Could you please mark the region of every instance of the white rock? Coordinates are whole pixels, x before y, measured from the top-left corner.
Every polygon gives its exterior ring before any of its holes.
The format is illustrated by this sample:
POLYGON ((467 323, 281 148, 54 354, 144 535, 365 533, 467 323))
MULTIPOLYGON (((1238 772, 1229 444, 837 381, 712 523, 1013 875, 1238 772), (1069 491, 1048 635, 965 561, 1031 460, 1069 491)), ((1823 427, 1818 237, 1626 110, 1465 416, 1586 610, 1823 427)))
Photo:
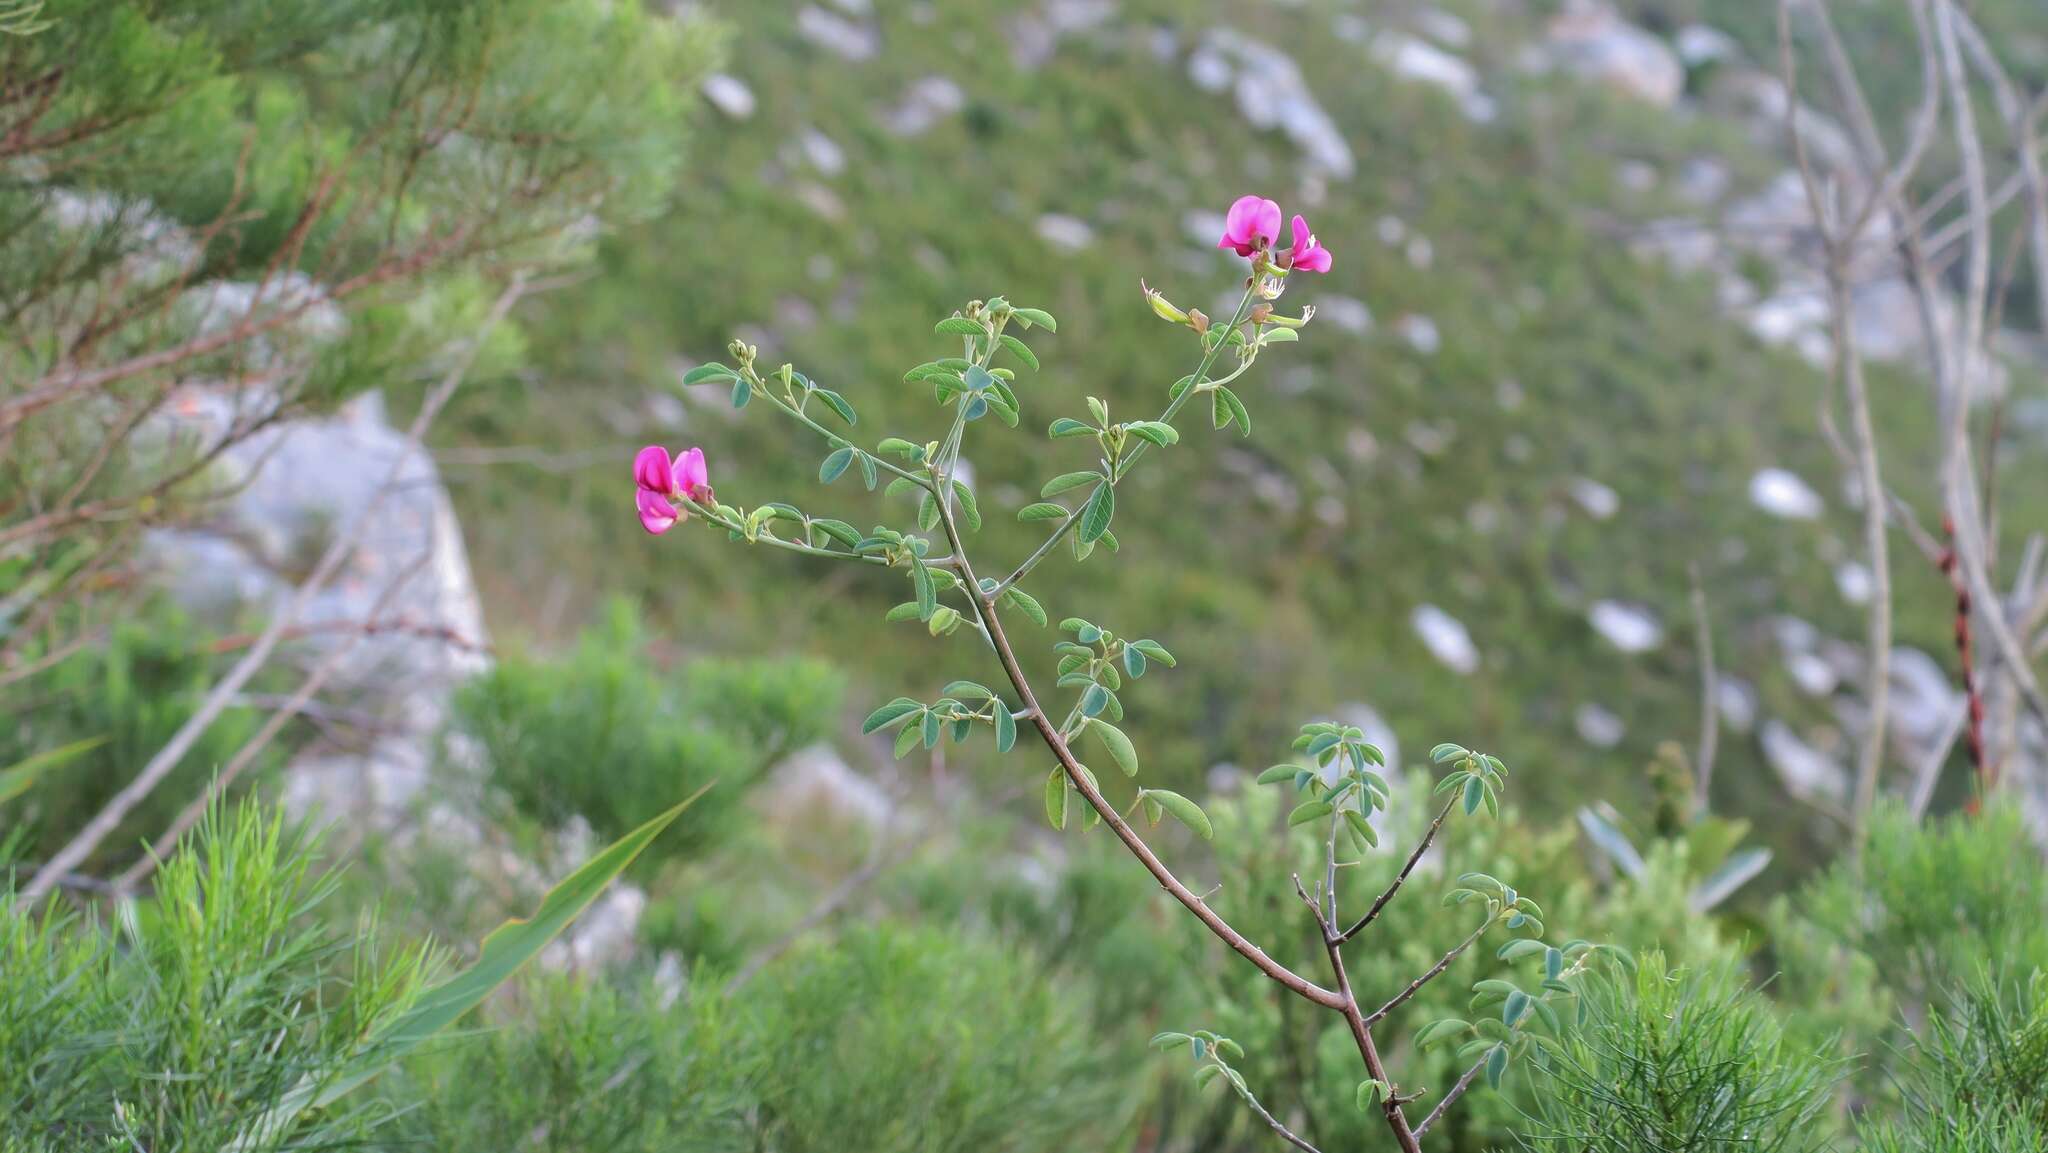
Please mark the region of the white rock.
POLYGON ((716 108, 730 119, 743 120, 750 118, 756 110, 757 102, 754 93, 741 79, 726 73, 711 73, 702 81, 701 90, 706 99, 716 108))
POLYGON ((1068 251, 1077 251, 1087 248, 1094 240, 1093 229, 1087 222, 1076 217, 1062 214, 1046 214, 1039 217, 1036 223, 1036 231, 1039 237, 1055 247, 1068 251))
POLYGON ((1479 82, 1476 70, 1465 60, 1426 41, 1393 31, 1385 31, 1373 38, 1370 56, 1401 79, 1438 88, 1462 100, 1479 92, 1479 82))
POLYGON ((829 177, 839 175, 846 167, 846 155, 840 145, 829 136, 814 127, 806 127, 798 137, 798 144, 806 160, 822 174, 829 177))
POLYGON ((1396 329, 1413 350, 1424 355, 1433 355, 1441 348, 1441 335, 1435 322, 1429 317, 1417 314, 1405 314, 1396 321, 1396 329))
POLYGON ((1716 28, 1701 24, 1690 24, 1680 29, 1675 38, 1675 49, 1681 61, 1689 67, 1739 58, 1741 54, 1740 46, 1732 37, 1716 28))
POLYGON ((920 135, 965 107, 966 97, 959 85, 947 77, 932 74, 912 84, 898 104, 883 116, 885 128, 899 137, 912 137, 920 135))
POLYGON ((1715 706, 1722 720, 1731 728, 1746 734, 1754 727, 1759 706, 1758 692, 1747 682, 1726 673, 1717 676, 1714 693, 1715 706))
POLYGON ((818 7, 807 5, 798 11, 797 32, 805 39, 847 61, 859 62, 873 58, 880 50, 879 35, 872 27, 818 7))
POLYGON ((1596 703, 1585 703, 1574 712, 1574 728, 1582 740, 1597 748, 1608 749, 1617 746, 1626 735, 1625 723, 1618 715, 1596 703))
POLYGON ((1680 167, 1677 179, 1678 193, 1690 203, 1703 206, 1718 201, 1729 188, 1732 177, 1727 163, 1714 156, 1696 155, 1687 159, 1680 167))
POLYGON ((1684 69, 1675 53, 1659 37, 1623 20, 1611 6, 1599 0, 1570 0, 1564 11, 1552 20, 1547 33, 1549 56, 1558 64, 1585 79, 1602 83, 1621 93, 1660 107, 1670 107, 1684 91, 1684 69))
POLYGON ((1749 498, 1752 504, 1770 515, 1789 520, 1815 520, 1821 515, 1825 507, 1822 498, 1798 476, 1783 468, 1769 467, 1759 471, 1750 479, 1749 498))
POLYGON ((1411 626, 1435 658, 1453 671, 1468 676, 1479 668, 1480 655, 1469 633, 1463 624, 1435 605, 1425 604, 1416 608, 1411 615, 1411 626))
POLYGON ((1461 50, 1469 47, 1472 41, 1472 32, 1470 26, 1464 19, 1438 8, 1430 7, 1419 11, 1414 18, 1416 27, 1425 35, 1448 47, 1461 50))
POLYGON ((1589 624, 1607 641, 1622 652, 1634 654, 1651 651, 1662 645, 1663 627, 1657 618, 1647 607, 1610 600, 1593 602, 1588 611, 1589 624))
POLYGON ((1890 666, 1890 724, 1894 733, 1921 748, 1930 745, 1942 735, 1964 702, 1963 695, 1942 663, 1924 651, 1898 646, 1892 650, 1890 666))
POLYGON ((1190 75, 1197 85, 1213 91, 1230 84, 1240 115, 1255 128, 1280 131, 1300 150, 1311 169, 1333 179, 1349 179, 1355 171, 1355 159, 1347 142, 1326 110, 1318 103, 1294 60, 1272 45, 1224 29, 1212 29, 1189 61, 1190 75))
POLYGON ((1570 480, 1569 489, 1573 500, 1594 519, 1603 521, 1612 518, 1620 509, 1620 497, 1614 489, 1591 478, 1577 477, 1570 480))
POLYGON ((1369 307, 1364 302, 1353 297, 1326 293, 1319 294, 1315 301, 1318 320, 1325 321, 1348 333, 1355 335, 1363 335, 1371 331, 1373 324, 1373 316, 1369 307))
POLYGON ((780 803, 813 804, 834 815, 876 828, 888 825, 896 807, 884 789, 850 767, 828 744, 818 744, 797 751, 773 771, 769 791, 780 803))
POLYGON ((1837 565, 1834 570, 1834 577, 1838 590, 1845 600, 1854 605, 1868 604, 1873 592, 1873 579, 1871 571, 1863 564, 1850 561, 1837 565))
POLYGON ((1806 695, 1818 698, 1831 695, 1840 683, 1840 676, 1834 665, 1821 655, 1810 652, 1795 652, 1785 654, 1784 660, 1786 669, 1796 686, 1806 695))
POLYGON ((1765 757, 1791 796, 1803 800, 1819 799, 1841 804, 1848 795, 1849 775, 1847 769, 1803 740, 1787 725, 1775 718, 1764 722, 1760 739, 1765 757))

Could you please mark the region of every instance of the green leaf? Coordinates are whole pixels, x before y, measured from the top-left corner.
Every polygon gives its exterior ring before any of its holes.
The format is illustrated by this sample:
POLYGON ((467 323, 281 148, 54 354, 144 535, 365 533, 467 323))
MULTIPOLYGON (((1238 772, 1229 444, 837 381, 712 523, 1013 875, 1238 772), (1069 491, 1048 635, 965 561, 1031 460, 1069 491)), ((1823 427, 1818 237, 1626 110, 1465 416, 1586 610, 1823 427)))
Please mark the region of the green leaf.
POLYGON ((1011 316, 1023 322, 1028 327, 1034 324, 1051 332, 1057 332, 1055 319, 1052 315, 1040 309, 1019 307, 1011 309, 1011 316))
POLYGON ((988 688, 977 682, 966 680, 955 680, 947 684, 941 691, 941 696, 950 697, 992 699, 995 694, 988 688))
POLYGON ((1005 598, 1028 618, 1041 628, 1047 624, 1047 614, 1038 601, 1020 589, 1013 586, 1005 592, 1005 598))
POLYGON ((919 745, 922 735, 922 726, 912 726, 906 725, 899 733, 894 746, 893 753, 894 757, 899 760, 911 749, 919 745))
POLYGON ((737 377, 739 373, 724 364, 715 362, 700 365, 686 372, 682 379, 682 384, 689 386, 720 380, 737 377))
POLYGON ((982 525, 982 517, 978 510, 978 504, 972 490, 962 481, 955 479, 951 483, 960 515, 963 523, 969 532, 978 532, 982 525))
POLYGON ((1170 668, 1176 667, 1177 661, 1164 646, 1151 639, 1141 639, 1130 643, 1133 647, 1143 653, 1151 660, 1170 668))
POLYGON ((1014 745, 1017 733, 1015 719, 1006 703, 997 697, 994 724, 996 746, 999 753, 1008 753, 1014 745))
POLYGON ((1355 1107, 1361 1111, 1369 1111, 1377 1107, 1385 1094, 1388 1085, 1378 1079, 1368 1079, 1358 1083, 1355 1092, 1355 1107))
POLYGON ((31 787, 40 775, 106 743, 109 737, 103 735, 73 742, 36 753, 0 771, 0 805, 19 796, 31 787))
POLYGON ((1008 350, 1033 371, 1038 371, 1040 367, 1038 360, 1032 350, 1016 337, 1006 333, 1000 336, 1000 342, 1004 348, 1008 350))
POLYGON ((1134 678, 1142 677, 1146 669, 1146 659, 1142 652, 1134 646, 1128 645, 1123 649, 1122 660, 1127 673, 1134 678))
POLYGON ((861 730, 864 736, 902 721, 913 714, 922 711, 924 707, 920 702, 906 697, 900 697, 874 710, 864 722, 861 730))
POLYGON ((1178 1032, 1162 1032, 1155 1035, 1149 1042, 1149 1047, 1155 1050, 1165 1052, 1192 1044, 1194 1038, 1187 1034, 1178 1032))
POLYGON ((1048 498, 1065 491, 1082 486, 1101 479, 1103 474, 1090 471, 1079 471, 1062 474, 1053 478, 1044 485, 1040 496, 1048 498))
POLYGON ((1126 734, 1114 726, 1091 715, 1089 724, 1094 733, 1109 753, 1112 759, 1127 777, 1134 777, 1138 772, 1139 764, 1134 745, 1126 734))
POLYGON ((1048 821, 1054 829, 1063 831, 1066 826, 1069 792, 1063 769, 1055 768, 1047 778, 1044 791, 1044 806, 1048 821))
POLYGON ((931 711, 926 711, 923 717, 922 738, 923 747, 928 750, 934 748, 938 743, 942 733, 942 723, 938 713, 931 711))
POLYGON ((880 451, 887 452, 914 461, 921 460, 924 454, 924 448, 907 440, 896 437, 886 437, 876 446, 880 451))
POLYGON ((1468 815, 1473 814, 1479 806, 1483 798, 1485 790, 1483 780, 1475 775, 1467 779, 1463 795, 1463 810, 1468 815))
POLYGON ((1256 783, 1262 785, 1273 784, 1292 780, 1301 767, 1293 764, 1282 764, 1273 766, 1262 772, 1256 779, 1256 783))
POLYGON ((941 335, 984 336, 987 330, 979 323, 964 317, 955 316, 944 319, 935 326, 935 333, 941 335))
POLYGON ((930 571, 921 563, 913 563, 913 580, 916 592, 919 619, 928 620, 937 607, 935 586, 930 571))
POLYGON ((1053 439, 1061 439, 1095 434, 1099 429, 1073 418, 1061 417, 1052 422, 1048 430, 1048 436, 1053 439))
POLYGON ((752 393, 751 383, 743 377, 735 377, 732 388, 731 399, 732 404, 735 409, 742 409, 749 403, 752 393))
POLYGON ((1540 941, 1528 938, 1522 938, 1508 941, 1497 952, 1498 959, 1511 962, 1534 954, 1544 952, 1549 948, 1540 941))
POLYGON ((1469 1023, 1461 1019, 1450 1018, 1431 1022, 1416 1032, 1413 1041, 1418 1049, 1426 1048, 1435 1041, 1467 1031, 1470 1027, 1469 1023))
POLYGON ((1084 544, 1091 544, 1105 534, 1114 514, 1114 488, 1106 482, 1097 486, 1082 510, 1077 538, 1084 544))
POLYGON ((1172 425, 1157 421, 1140 421, 1130 423, 1125 426, 1130 432, 1158 446, 1164 446, 1177 443, 1180 435, 1172 425))
POLYGON ((819 482, 829 484, 843 474, 852 462, 854 455, 854 449, 844 446, 829 454, 822 463, 819 472, 819 482))
POLYGON ((1508 1059, 1507 1050, 1502 1046, 1496 1046, 1487 1060, 1485 1073, 1489 1086, 1497 1090, 1507 1065, 1508 1059))
POLYGON ((379 1029, 364 1043, 360 1056, 339 1075, 305 1076, 223 1148, 225 1153, 244 1153, 272 1146, 289 1133, 303 1112, 326 1107, 376 1076, 477 1006, 566 929, 652 842, 713 785, 709 785, 615 841, 548 891, 532 917, 507 921, 483 939, 475 963, 424 991, 407 1011, 379 1029))
POLYGON ((1204 840, 1213 840, 1213 826, 1209 818, 1195 802, 1180 794, 1171 791, 1158 789, 1146 789, 1145 795, 1204 840))
POLYGON ((1518 989, 1507 996, 1502 1013, 1502 1022, 1513 1027, 1527 1011, 1531 999, 1526 993, 1518 989))
POLYGON ((1354 809, 1345 809, 1344 815, 1348 823, 1356 834, 1368 847, 1378 847, 1378 836, 1377 832, 1363 814, 1354 809))
POLYGON ((1288 816, 1288 826, 1293 827, 1326 817, 1336 810, 1329 801, 1317 799, 1305 802, 1298 806, 1288 816))
POLYGON ((855 410, 839 393, 826 389, 818 389, 815 394, 829 406, 849 425, 856 425, 858 420, 855 410))
POLYGON ((1251 433, 1251 422, 1247 411, 1235 393, 1228 388, 1219 386, 1215 392, 1219 401, 1228 407, 1231 415, 1239 425, 1242 435, 1248 437, 1251 433))
POLYGON ((1081 709, 1084 716, 1092 718, 1100 714, 1108 704, 1109 692, 1099 684, 1090 684, 1081 699, 1081 709))
POLYGON ((1065 518, 1070 512, 1064 505, 1052 502, 1038 502, 1026 506, 1018 512, 1018 521, 1029 522, 1065 518))

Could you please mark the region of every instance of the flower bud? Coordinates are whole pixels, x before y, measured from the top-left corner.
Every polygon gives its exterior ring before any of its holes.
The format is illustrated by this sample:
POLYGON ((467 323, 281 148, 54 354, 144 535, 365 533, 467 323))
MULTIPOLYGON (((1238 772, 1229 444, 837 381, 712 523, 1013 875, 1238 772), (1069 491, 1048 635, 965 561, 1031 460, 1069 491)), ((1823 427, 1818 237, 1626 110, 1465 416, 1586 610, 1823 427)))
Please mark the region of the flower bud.
POLYGON ((1189 314, 1179 309, 1157 291, 1152 289, 1141 280, 1141 288, 1155 314, 1168 321, 1178 324, 1188 324, 1191 320, 1189 314))
POLYGON ((1209 328, 1209 318, 1198 309, 1189 309, 1187 315, 1187 323, 1199 334, 1206 334, 1209 328))

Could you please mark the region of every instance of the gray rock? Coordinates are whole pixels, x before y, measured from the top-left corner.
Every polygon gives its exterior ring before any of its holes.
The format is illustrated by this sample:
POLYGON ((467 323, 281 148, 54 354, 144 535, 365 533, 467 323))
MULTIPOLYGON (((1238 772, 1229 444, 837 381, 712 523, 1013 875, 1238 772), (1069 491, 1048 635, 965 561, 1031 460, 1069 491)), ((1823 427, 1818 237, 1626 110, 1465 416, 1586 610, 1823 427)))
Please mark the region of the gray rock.
POLYGON ((1601 600, 1593 603, 1588 610, 1588 623, 1609 643, 1624 653, 1636 654, 1655 650, 1661 645, 1664 633, 1663 625, 1648 607, 1611 600, 1601 600))
POLYGON ((1791 520, 1815 520, 1826 510, 1823 500, 1803 479, 1785 469, 1770 467, 1758 471, 1751 479, 1749 486, 1749 499, 1754 506, 1775 517, 1791 520))
POLYGON ((750 88, 740 79, 727 73, 711 73, 702 81, 701 90, 706 99, 723 114, 732 120, 746 120, 752 116, 757 106, 756 97, 750 88))
POLYGON ((812 5, 805 5, 797 14, 797 31, 805 40, 850 62, 860 62, 874 58, 880 50, 880 38, 876 30, 871 26, 812 5))
POLYGON ((1587 80, 1601 83, 1623 94, 1660 107, 1675 105, 1684 88, 1684 69, 1674 51, 1657 36, 1623 20, 1612 7, 1599 0, 1571 0, 1551 22, 1547 31, 1547 52, 1553 63, 1587 80))
POLYGON ((1255 128, 1281 131, 1299 149, 1310 167, 1331 179, 1348 179, 1355 172, 1355 156, 1331 117, 1316 100, 1295 62, 1278 48, 1235 32, 1218 29, 1210 31, 1189 61, 1190 77, 1203 90, 1216 91, 1231 87, 1240 115, 1255 128))
POLYGON ((1614 489, 1590 478, 1578 477, 1571 480, 1569 488, 1573 500, 1586 512, 1596 520, 1609 520, 1619 511, 1620 497, 1614 489))
POLYGON ((1766 759, 1790 795, 1805 802, 1817 800, 1840 805, 1846 801, 1849 784, 1849 771, 1830 756, 1809 744, 1782 721, 1771 719, 1763 723, 1760 741, 1766 759))
POLYGON ((1595 748, 1610 749, 1619 745, 1626 735, 1626 725, 1618 715, 1598 704, 1589 702, 1580 706, 1574 713, 1574 727, 1581 739, 1595 748))
POLYGON ((883 115, 884 126, 894 135, 907 138, 923 134, 943 120, 961 111, 966 105, 965 93, 956 82, 945 76, 931 75, 914 82, 896 105, 883 115))
POLYGON ((1062 214, 1050 213, 1039 217, 1035 227, 1039 237, 1055 247, 1067 251, 1079 251, 1090 246, 1094 239, 1093 229, 1087 222, 1077 217, 1062 214))
POLYGON ((1433 604, 1422 604, 1411 613, 1411 626, 1434 658, 1453 671, 1468 676, 1480 666, 1480 655, 1466 627, 1454 617, 1433 604))

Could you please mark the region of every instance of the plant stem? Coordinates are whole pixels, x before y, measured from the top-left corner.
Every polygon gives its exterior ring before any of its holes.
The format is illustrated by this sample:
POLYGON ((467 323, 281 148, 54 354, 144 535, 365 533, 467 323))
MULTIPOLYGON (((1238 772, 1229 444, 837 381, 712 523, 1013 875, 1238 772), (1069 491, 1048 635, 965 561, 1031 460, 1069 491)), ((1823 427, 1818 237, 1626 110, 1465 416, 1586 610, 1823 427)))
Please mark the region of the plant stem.
POLYGON ((1456 801, 1454 796, 1442 806, 1422 839, 1386 890, 1382 892, 1362 917, 1335 939, 1340 946, 1361 931, 1377 917, 1417 866, 1443 825, 1456 801))
POLYGON ((1463 941, 1448 952, 1431 968, 1411 982, 1405 989, 1365 1019, 1368 1025, 1378 1022, 1445 970, 1492 926, 1494 920, 1490 918, 1463 941))
POLYGON ((1306 999, 1329 1008, 1344 1008, 1348 998, 1322 987, 1282 965, 1231 926, 1175 876, 1105 798, 1086 775, 1061 734, 1041 709, 996 613, 993 596, 981 590, 950 510, 942 503, 940 520, 954 554, 954 565, 965 585, 1007 676, 1047 747, 1052 751, 1073 786, 1107 826, 1167 892, 1198 918, 1209 930, 1271 979, 1306 999))

